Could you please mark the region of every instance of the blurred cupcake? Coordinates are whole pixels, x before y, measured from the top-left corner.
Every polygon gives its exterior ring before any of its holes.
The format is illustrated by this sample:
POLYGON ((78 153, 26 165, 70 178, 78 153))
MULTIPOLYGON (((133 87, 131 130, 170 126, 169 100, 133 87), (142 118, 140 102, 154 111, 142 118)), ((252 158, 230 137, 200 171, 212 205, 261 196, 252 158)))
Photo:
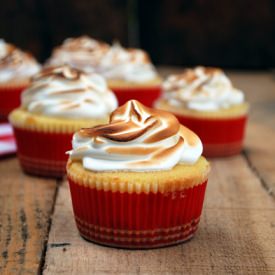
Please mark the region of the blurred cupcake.
POLYGON ((83 71, 88 74, 95 73, 100 61, 103 56, 108 50, 110 46, 107 44, 89 37, 90 36, 81 36, 77 38, 69 38, 64 41, 63 44, 55 48, 51 56, 47 62, 45 66, 55 66, 67 64, 73 67, 83 71))
POLYGON ((21 107, 14 110, 9 117, 10 121, 13 126, 17 144, 19 160, 24 171, 31 174, 46 176, 61 177, 65 172, 65 167, 67 159, 65 152, 70 149, 72 134, 76 131, 83 127, 89 127, 104 123, 108 120, 109 113, 117 107, 117 102, 115 96, 107 87, 105 80, 100 75, 87 75, 76 69, 64 65, 45 69, 38 74, 34 76, 30 86, 22 93, 22 102, 21 107))
POLYGON ((155 107, 172 112, 176 115, 180 122, 196 132, 203 142, 205 156, 212 157, 227 156, 236 154, 240 152, 242 148, 247 117, 248 109, 248 105, 245 101, 243 92, 235 88, 221 69, 213 68, 197 67, 193 69, 187 69, 181 74, 169 76, 163 84, 163 93, 162 98, 157 101, 155 107))
POLYGON ((198 136, 188 129, 181 125, 173 115, 164 111, 151 109, 134 100, 133 100, 120 107, 110 115, 110 123, 91 128, 82 129, 73 136, 73 146, 67 166, 67 173, 72 199, 75 220, 80 233, 84 238, 101 244, 118 247, 135 248, 148 248, 166 246, 182 242, 190 239, 198 228, 209 170, 209 163, 201 156, 202 150, 202 145, 198 136))
POLYGON ((106 78, 110 89, 113 90, 117 97, 120 105, 121 105, 131 99, 136 99, 148 106, 152 106, 153 102, 159 97, 161 88, 161 80, 151 62, 147 53, 139 49, 126 49, 115 43, 102 58, 98 67, 97 72, 106 78))
POLYGON ((9 112, 20 105, 20 95, 23 89, 28 85, 30 81, 30 77, 36 73, 40 70, 40 66, 34 58, 28 53, 24 52, 17 48, 13 45, 5 42, 4 40, 0 39, 0 120, 6 120, 9 112))
POLYGON ((49 65, 55 65, 68 64, 84 71, 88 74, 93 73, 98 73, 106 78, 110 89, 113 90, 117 97, 120 105, 131 99, 137 99, 150 107, 160 94, 160 86, 161 80, 152 64, 148 55, 143 51, 139 49, 126 49, 122 47, 117 43, 112 46, 102 42, 98 41, 87 36, 82 36, 78 38, 72 38, 65 40, 61 46, 56 48, 47 63, 49 65))

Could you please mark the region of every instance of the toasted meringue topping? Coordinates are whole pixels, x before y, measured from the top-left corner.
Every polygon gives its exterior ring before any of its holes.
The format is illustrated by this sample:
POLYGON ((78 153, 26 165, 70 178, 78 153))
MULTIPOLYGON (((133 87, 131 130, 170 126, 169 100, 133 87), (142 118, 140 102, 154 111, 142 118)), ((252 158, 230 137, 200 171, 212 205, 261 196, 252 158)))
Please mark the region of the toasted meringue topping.
POLYGON ((15 79, 28 78, 40 70, 40 65, 36 61, 31 55, 27 53, 22 51, 11 44, 6 43, 4 40, 0 39, 0 82, 4 82, 9 81, 15 79))
POLYGON ((51 57, 48 61, 48 65, 52 66, 53 65, 59 65, 68 64, 78 69, 83 70, 87 73, 93 73, 97 71, 96 68, 98 66, 101 59, 108 50, 110 46, 107 44, 89 37, 90 36, 83 36, 76 38, 72 38, 66 39, 62 45, 54 49, 53 55, 51 57))
POLYGON ((134 82, 141 82, 153 80, 157 77, 156 71, 150 60, 149 56, 144 51, 137 49, 127 49, 122 47, 117 43, 111 46, 105 43, 98 41, 87 36, 82 36, 80 37, 67 39, 61 46, 56 48, 48 62, 49 65, 57 65, 68 64, 76 68, 83 70, 87 73, 98 73, 109 79, 116 79, 134 82))
POLYGON ((38 74, 34 76, 31 85, 22 93, 22 106, 30 112, 43 115, 49 116, 69 118, 102 118, 108 116, 117 106, 117 101, 113 93, 108 89, 105 81, 101 76, 94 74, 88 75, 78 70, 65 65, 62 66, 46 68, 38 74))
POLYGON ((196 134, 179 123, 175 116, 167 112, 146 107, 137 101, 132 100, 115 110, 111 115, 109 124, 99 126, 92 128, 88 128, 82 129, 75 134, 73 138, 73 150, 69 152, 72 160, 82 160, 84 168, 95 171, 107 171, 120 170, 141 171, 164 170, 170 169, 179 163, 193 164, 197 161, 202 152, 202 143, 196 134))
POLYGON ((227 108, 233 105, 240 104, 244 101, 244 95, 241 91, 234 88, 230 80, 229 80, 221 69, 215 68, 197 67, 193 69, 187 69, 181 74, 169 76, 163 84, 163 96, 171 105, 178 106, 183 106, 188 108, 201 111, 214 111, 223 108, 227 108))

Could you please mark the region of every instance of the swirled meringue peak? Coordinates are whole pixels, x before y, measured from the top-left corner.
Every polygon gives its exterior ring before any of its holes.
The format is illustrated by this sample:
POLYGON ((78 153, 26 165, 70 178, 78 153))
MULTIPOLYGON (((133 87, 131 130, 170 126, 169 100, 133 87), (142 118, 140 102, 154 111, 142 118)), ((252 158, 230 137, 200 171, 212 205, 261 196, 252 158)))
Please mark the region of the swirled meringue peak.
POLYGON ((187 69, 181 74, 169 76, 163 84, 163 97, 172 105, 177 106, 181 106, 200 111, 213 111, 229 107, 233 105, 244 103, 244 96, 243 92, 233 87, 231 82, 221 69, 214 68, 197 67, 193 69, 187 69))
POLYGON ((23 78, 29 78, 40 70, 40 66, 37 62, 34 57, 28 53, 24 52, 13 45, 5 42, 3 39, 0 39, 0 82, 5 82, 13 80, 19 80, 23 78))
POLYGON ((30 112, 32 113, 56 117, 71 118, 76 119, 103 118, 109 115, 117 106, 117 101, 114 95, 107 87, 105 80, 100 76, 95 74, 87 75, 81 71, 66 65, 61 66, 46 68, 38 74, 33 77, 31 85, 22 93, 22 106, 30 112))
POLYGON ((89 170, 98 171, 113 171, 117 170, 136 171, 146 171, 169 170, 179 163, 193 164, 200 158, 202 151, 202 144, 198 136, 190 130, 181 125, 178 121, 175 116, 167 112, 146 107, 134 99, 115 110, 111 115, 109 124, 99 126, 91 128, 84 128, 73 135, 73 149, 69 153, 72 160, 82 160, 83 167, 89 170))
POLYGON ((156 78, 157 74, 155 69, 151 62, 150 58, 146 52, 140 49, 135 49, 131 48, 127 49, 122 47, 119 43, 114 43, 105 54, 100 61, 97 69, 99 73, 103 75, 107 79, 117 79, 126 81, 139 83, 140 82, 150 81, 156 78))
POLYGON ((55 66, 59 65, 68 64, 78 69, 83 70, 87 73, 92 73, 96 72, 96 68, 101 59, 110 47, 108 44, 94 39, 88 36, 82 36, 75 38, 69 38, 64 41, 62 45, 54 49, 53 53, 47 63, 50 66, 55 66))

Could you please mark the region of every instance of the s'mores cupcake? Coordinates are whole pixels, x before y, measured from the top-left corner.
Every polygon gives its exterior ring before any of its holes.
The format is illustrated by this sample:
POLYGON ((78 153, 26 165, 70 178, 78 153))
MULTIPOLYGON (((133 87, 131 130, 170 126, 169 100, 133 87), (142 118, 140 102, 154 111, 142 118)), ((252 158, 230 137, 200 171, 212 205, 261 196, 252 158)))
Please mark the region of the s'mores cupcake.
POLYGON ((201 156, 202 150, 202 144, 198 136, 193 132, 179 123, 175 116, 167 112, 146 107, 133 99, 117 109, 111 114, 109 123, 91 128, 84 128, 76 132, 73 137, 73 149, 69 152, 70 156, 67 166, 67 173, 71 194, 76 224, 81 235, 86 239, 97 243, 116 247, 135 248, 149 248, 165 246, 179 243, 190 239, 197 230, 203 205, 205 190, 210 169, 209 164, 205 158, 201 156))
POLYGON ((105 81, 101 76, 94 74, 87 75, 83 72, 65 65, 45 69, 33 77, 32 81, 28 88, 23 92, 21 106, 13 111, 9 117, 11 123, 14 129, 17 144, 19 161, 24 171, 31 174, 45 176, 60 177, 64 175, 67 158, 65 152, 71 148, 71 140, 73 133, 83 127, 90 127, 107 122, 109 115, 117 106, 117 101, 113 93, 109 90, 105 81))
POLYGON ((238 154, 242 149, 248 112, 248 104, 244 98, 244 93, 233 86, 231 82, 221 69, 215 68, 197 67, 193 69, 186 69, 183 73, 169 76, 163 83, 163 90, 162 97, 156 102, 155 107, 172 112, 178 119, 182 123, 198 134, 202 141, 204 146, 204 155, 210 157, 220 157, 238 154))

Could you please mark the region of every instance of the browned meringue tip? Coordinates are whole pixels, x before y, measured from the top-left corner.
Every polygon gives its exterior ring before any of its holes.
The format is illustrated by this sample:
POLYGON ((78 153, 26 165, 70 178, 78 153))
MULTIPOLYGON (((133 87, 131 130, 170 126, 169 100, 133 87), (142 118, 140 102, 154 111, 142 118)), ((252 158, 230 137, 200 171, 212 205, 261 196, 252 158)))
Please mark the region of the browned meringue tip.
POLYGON ((168 112, 147 107, 136 100, 131 100, 129 101, 112 112, 110 116, 110 121, 108 124, 96 126, 92 128, 81 129, 78 133, 79 136, 87 138, 87 137, 94 138, 103 138, 117 142, 127 142, 132 141, 146 134, 152 129, 158 129, 143 140, 144 144, 151 144, 170 137, 177 134, 179 131, 181 136, 188 140, 188 143, 192 146, 196 146, 199 140, 196 134, 187 128, 180 124, 176 117, 172 114, 168 112))
POLYGON ((36 62, 37 62, 33 55, 29 52, 23 50, 15 46, 14 44, 8 43, 4 41, 7 53, 3 56, 5 57, 0 58, 0 66, 13 65, 17 65, 15 64, 21 63, 25 61, 32 60, 36 62))
POLYGON ((59 77, 70 80, 75 80, 79 79, 82 74, 84 75, 86 74, 82 71, 74 67, 67 64, 62 64, 64 65, 52 66, 48 66, 43 69, 38 73, 32 77, 32 80, 37 80, 44 77, 53 76, 59 77))

